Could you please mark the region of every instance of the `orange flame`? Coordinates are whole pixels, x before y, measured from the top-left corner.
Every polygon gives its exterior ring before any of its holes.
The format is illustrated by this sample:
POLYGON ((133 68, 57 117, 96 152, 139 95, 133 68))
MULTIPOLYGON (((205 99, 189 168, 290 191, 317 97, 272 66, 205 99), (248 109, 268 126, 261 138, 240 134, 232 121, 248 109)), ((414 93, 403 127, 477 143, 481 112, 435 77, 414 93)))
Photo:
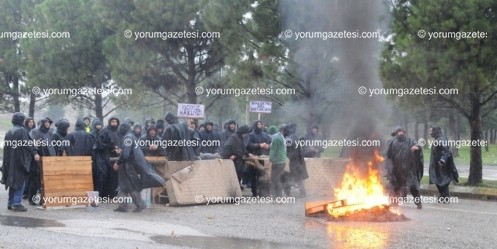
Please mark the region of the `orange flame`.
POLYGON ((327 205, 328 213, 333 217, 339 217, 347 215, 363 209, 368 209, 376 206, 380 207, 384 207, 389 204, 388 197, 385 196, 383 186, 380 179, 381 175, 377 165, 384 161, 384 158, 380 156, 377 150, 375 149, 373 159, 367 162, 367 172, 361 171, 360 163, 351 159, 346 168, 340 187, 334 189, 335 197, 338 200, 342 201, 342 207, 332 203, 327 205))

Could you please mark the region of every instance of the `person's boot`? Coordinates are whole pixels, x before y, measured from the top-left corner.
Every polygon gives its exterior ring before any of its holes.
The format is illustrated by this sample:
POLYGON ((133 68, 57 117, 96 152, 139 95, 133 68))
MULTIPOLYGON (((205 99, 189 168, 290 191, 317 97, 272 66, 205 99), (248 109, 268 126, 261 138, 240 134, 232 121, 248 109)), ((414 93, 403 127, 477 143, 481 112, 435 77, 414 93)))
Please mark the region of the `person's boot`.
POLYGON ((147 208, 146 207, 145 203, 141 197, 141 196, 140 192, 136 191, 134 191, 130 193, 133 203, 138 207, 132 212, 137 213, 142 211, 147 208))
POLYGON ((128 208, 121 206, 117 206, 119 207, 113 210, 115 212, 128 212, 128 208))
POLYGON ((20 212, 26 212, 27 210, 28 209, 21 204, 18 205, 13 205, 10 210, 20 212))

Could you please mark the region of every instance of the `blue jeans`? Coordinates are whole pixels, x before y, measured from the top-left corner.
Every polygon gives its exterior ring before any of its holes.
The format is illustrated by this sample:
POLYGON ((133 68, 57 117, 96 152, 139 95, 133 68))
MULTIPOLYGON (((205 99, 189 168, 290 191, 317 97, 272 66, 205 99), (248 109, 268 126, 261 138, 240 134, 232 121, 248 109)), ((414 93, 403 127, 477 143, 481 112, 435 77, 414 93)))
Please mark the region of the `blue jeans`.
POLYGON ((11 207, 19 205, 21 205, 23 195, 25 184, 24 182, 21 187, 18 189, 14 189, 11 187, 9 187, 9 193, 8 206, 11 207))

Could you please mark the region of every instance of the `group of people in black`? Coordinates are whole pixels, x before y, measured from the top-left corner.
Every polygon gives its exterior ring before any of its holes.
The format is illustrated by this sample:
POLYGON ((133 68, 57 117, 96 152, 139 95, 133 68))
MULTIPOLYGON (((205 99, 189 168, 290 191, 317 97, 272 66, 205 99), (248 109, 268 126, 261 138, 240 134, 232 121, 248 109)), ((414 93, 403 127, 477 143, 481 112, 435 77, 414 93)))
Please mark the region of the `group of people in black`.
MULTIPOLYGON (((390 195, 393 199, 395 204, 395 198, 406 198, 408 190, 412 194, 414 202, 420 210, 422 207, 420 195, 420 182, 423 176, 424 166, 423 151, 423 147, 418 145, 417 141, 407 137, 403 128, 397 127, 391 134, 393 138, 388 142, 386 170, 387 170, 387 177, 389 181, 390 195)), ((436 185, 440 194, 437 200, 440 203, 448 203, 450 195, 449 192, 449 184, 453 181, 457 182, 459 176, 455 165, 450 147, 447 142, 447 138, 443 134, 442 129, 438 126, 431 126, 430 131, 431 137, 438 141, 431 148, 430 162, 429 167, 429 183, 436 185)))
MULTIPOLYGON (((72 123, 63 118, 57 121, 53 128, 53 121, 48 117, 42 117, 36 124, 34 119, 21 113, 14 113, 12 120, 13 127, 6 134, 4 141, 14 140, 33 141, 41 142, 19 147, 5 146, 2 169, 2 182, 9 191, 8 209, 16 211, 24 211, 28 209, 21 204, 23 196, 32 205, 37 205, 35 196, 41 194, 40 177, 40 158, 59 156, 91 156, 93 176, 94 190, 99 192, 100 197, 130 196, 137 207, 135 211, 139 212, 145 208, 139 193, 142 189, 155 186, 163 186, 164 180, 148 168, 144 156, 163 156, 172 161, 186 161, 219 158, 232 159, 241 188, 251 188, 253 196, 259 196, 259 176, 263 173, 256 167, 246 167, 244 158, 248 156, 269 156, 272 137, 278 132, 285 137, 291 138, 296 144, 299 139, 321 140, 316 125, 305 137, 299 138, 295 134, 296 124, 282 125, 279 129, 265 125, 259 120, 255 121, 252 127, 245 125, 239 126, 235 120, 228 120, 224 124, 221 132, 211 120, 199 125, 192 119, 185 122, 172 113, 167 113, 164 118, 156 121, 152 118, 146 118, 143 125, 133 122, 131 118, 125 118, 123 122, 115 116, 109 118, 106 125, 98 118, 83 117, 77 119, 73 131, 69 132, 72 123), (196 141, 195 146, 160 146, 153 141, 165 141, 183 140, 196 141), (140 147, 136 148, 136 141, 147 141, 140 147), (124 139, 129 139, 133 143, 123 144, 124 139)), ((303 157, 320 157, 323 147, 307 147, 289 146, 285 151, 289 160, 290 172, 280 175, 285 194, 290 195, 292 186, 299 188, 300 196, 306 196, 303 180, 308 177, 303 157)), ((128 211, 127 203, 118 207, 115 211, 128 211)))

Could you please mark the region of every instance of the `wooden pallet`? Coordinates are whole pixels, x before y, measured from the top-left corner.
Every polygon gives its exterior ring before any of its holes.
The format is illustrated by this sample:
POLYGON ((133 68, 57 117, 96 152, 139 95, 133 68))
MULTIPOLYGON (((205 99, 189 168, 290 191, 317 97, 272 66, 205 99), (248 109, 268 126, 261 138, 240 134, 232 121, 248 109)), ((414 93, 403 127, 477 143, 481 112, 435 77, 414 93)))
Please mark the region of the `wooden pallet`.
POLYGON ((80 205, 88 205, 86 191, 93 191, 92 162, 91 157, 79 156, 64 156, 62 157, 42 157, 41 178, 42 196, 49 199, 51 201, 43 203, 43 208, 52 207, 66 207, 80 205))

